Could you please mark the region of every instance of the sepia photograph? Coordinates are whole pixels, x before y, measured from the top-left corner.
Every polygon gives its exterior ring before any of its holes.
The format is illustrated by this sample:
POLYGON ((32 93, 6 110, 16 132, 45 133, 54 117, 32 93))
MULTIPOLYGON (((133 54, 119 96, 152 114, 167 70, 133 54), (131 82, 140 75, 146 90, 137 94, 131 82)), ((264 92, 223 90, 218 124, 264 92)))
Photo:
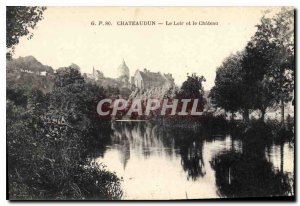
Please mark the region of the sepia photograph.
POLYGON ((241 200, 278 200, 295 201, 296 152, 295 135, 295 8, 287 6, 277 7, 154 7, 46 6, 6 6, 6 183, 8 200, 101 200, 206 200, 210 201, 241 200))

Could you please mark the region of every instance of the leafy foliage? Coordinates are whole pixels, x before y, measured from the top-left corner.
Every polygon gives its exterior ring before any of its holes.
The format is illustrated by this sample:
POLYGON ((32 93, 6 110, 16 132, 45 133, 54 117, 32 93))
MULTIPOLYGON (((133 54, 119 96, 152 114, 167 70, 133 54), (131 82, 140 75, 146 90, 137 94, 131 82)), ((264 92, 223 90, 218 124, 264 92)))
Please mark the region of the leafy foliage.
POLYGON ((46 8, 47 7, 36 7, 14 6, 7 6, 6 9, 6 47, 12 50, 8 51, 8 53, 9 57, 13 52, 14 50, 14 46, 19 43, 19 38, 23 36, 28 36, 28 39, 32 38, 33 34, 33 33, 30 32, 30 29, 34 29, 36 26, 38 21, 40 21, 43 17, 43 13, 46 8))
POLYGON ((90 162, 88 158, 91 152, 91 145, 96 146, 104 142, 107 135, 109 136, 110 126, 107 122, 101 121, 94 115, 96 106, 97 99, 103 98, 104 90, 94 85, 85 83, 78 70, 69 67, 59 71, 56 75, 56 80, 53 92, 49 94, 44 94, 39 90, 32 90, 22 93, 22 90, 16 90, 13 88, 8 88, 9 93, 7 103, 7 138, 8 160, 9 193, 10 199, 119 199, 122 195, 122 191, 120 188, 120 179, 114 174, 106 170, 103 165, 90 162), (21 93, 26 96, 19 99, 16 95, 21 93))
POLYGON ((281 104, 282 124, 284 121, 284 104, 292 100, 294 85, 294 71, 295 67, 294 60, 294 31, 293 24, 294 10, 283 8, 279 13, 272 17, 263 16, 259 25, 257 25, 257 31, 248 43, 242 55, 240 54, 233 55, 227 58, 222 65, 218 68, 215 82, 215 86, 211 91, 211 95, 215 101, 216 105, 228 111, 234 112, 240 109, 244 111, 244 116, 247 121, 250 108, 254 110, 259 109, 262 115, 260 119, 264 120, 264 115, 268 107, 272 107, 277 104, 281 104))
POLYGON ((198 76, 194 73, 191 75, 187 75, 187 80, 182 84, 181 89, 180 95, 185 98, 198 98, 203 96, 204 92, 202 82, 206 81, 204 77, 202 76, 198 76))
POLYGON ((247 103, 245 100, 241 91, 246 85, 243 84, 243 80, 241 60, 243 59, 243 53, 237 53, 237 54, 229 56, 217 70, 216 73, 215 85, 212 89, 210 95, 213 99, 214 103, 219 107, 224 108, 226 111, 235 112, 242 108, 247 103))

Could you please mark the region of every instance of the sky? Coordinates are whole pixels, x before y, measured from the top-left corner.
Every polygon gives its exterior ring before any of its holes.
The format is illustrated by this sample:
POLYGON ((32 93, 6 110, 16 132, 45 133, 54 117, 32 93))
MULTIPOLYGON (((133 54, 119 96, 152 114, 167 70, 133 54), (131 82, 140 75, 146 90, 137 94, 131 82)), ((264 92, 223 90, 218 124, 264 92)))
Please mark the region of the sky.
POLYGON ((281 8, 275 7, 148 7, 48 7, 44 14, 44 19, 39 22, 33 31, 34 37, 29 40, 25 37, 20 38, 20 43, 16 46, 14 58, 32 55, 39 61, 56 69, 60 67, 68 66, 73 62, 81 68, 82 73, 92 73, 93 67, 100 70, 108 77, 118 77, 117 69, 124 59, 130 70, 131 77, 137 69, 147 69, 154 72, 172 73, 176 84, 180 85, 186 78, 187 74, 196 73, 205 77, 204 89, 208 90, 213 86, 217 67, 221 65, 222 61, 231 54, 242 50, 256 30, 255 26, 259 23, 264 11, 269 10, 274 14, 281 8), (172 22, 205 21, 218 22, 218 25, 210 26, 185 26, 166 26, 165 21, 172 22), (149 26, 119 26, 115 24, 119 21, 155 21, 164 23, 163 25, 149 26), (112 26, 92 26, 90 21, 110 21, 112 26))

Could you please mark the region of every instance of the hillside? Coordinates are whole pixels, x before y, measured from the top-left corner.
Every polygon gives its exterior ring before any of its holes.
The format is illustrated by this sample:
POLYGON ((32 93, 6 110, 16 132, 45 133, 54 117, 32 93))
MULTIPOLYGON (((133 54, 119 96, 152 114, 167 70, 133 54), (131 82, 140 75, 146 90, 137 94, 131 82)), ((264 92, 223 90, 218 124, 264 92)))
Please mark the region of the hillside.
POLYGON ((24 57, 20 57, 16 59, 7 60, 6 69, 7 72, 6 77, 7 83, 7 87, 22 87, 28 89, 38 89, 46 93, 51 92, 54 84, 54 71, 51 66, 44 65, 37 60, 32 56, 28 56, 24 57))
POLYGON ((7 61, 7 65, 6 67, 8 72, 11 71, 15 71, 26 70, 34 72, 41 72, 45 71, 48 73, 54 74, 52 73, 54 72, 51 66, 44 65, 38 61, 35 57, 31 56, 27 56, 25 57, 20 57, 16 59, 8 60, 7 61))

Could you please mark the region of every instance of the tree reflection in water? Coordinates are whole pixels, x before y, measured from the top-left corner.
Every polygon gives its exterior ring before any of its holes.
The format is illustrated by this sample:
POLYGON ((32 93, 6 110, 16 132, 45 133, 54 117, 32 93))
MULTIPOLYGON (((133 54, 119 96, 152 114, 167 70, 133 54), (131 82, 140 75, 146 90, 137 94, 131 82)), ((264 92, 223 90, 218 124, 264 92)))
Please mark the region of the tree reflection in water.
POLYGON ((157 124, 153 124, 149 122, 120 122, 113 124, 114 133, 111 137, 113 144, 119 144, 121 148, 119 151, 121 154, 123 165, 124 163, 124 170, 127 162, 130 157, 130 149, 134 150, 136 154, 142 154, 146 158, 155 153, 159 155, 163 153, 169 156, 170 158, 174 155, 180 155, 181 159, 181 164, 184 171, 187 172, 187 179, 196 180, 200 177, 203 177, 205 174, 203 156, 203 144, 204 140, 198 132, 192 131, 186 131, 182 129, 176 129, 168 130, 157 124))
POLYGON ((197 180, 199 177, 203 177, 205 174, 205 170, 203 158, 203 148, 204 138, 201 138, 200 134, 196 132, 192 131, 190 131, 180 130, 176 132, 177 134, 177 138, 174 138, 175 142, 175 147, 178 148, 180 156, 181 156, 181 164, 184 171, 187 172, 187 179, 197 180))
POLYGON ((211 164, 212 168, 216 171, 215 178, 219 196, 224 197, 256 197, 279 196, 293 195, 293 184, 292 186, 293 179, 289 174, 283 171, 283 169, 279 170, 275 170, 273 164, 266 159, 265 148, 269 146, 270 142, 268 138, 271 134, 262 127, 253 127, 246 132, 242 138, 243 140, 242 152, 240 153, 233 150, 219 153, 212 159, 211 164))
MULTIPOLYGON (((111 145, 118 150, 120 158, 124 171, 131 156, 140 158, 141 157, 147 159, 153 156, 171 161, 178 158, 182 168, 186 175, 187 181, 197 182, 201 182, 201 179, 210 180, 211 173, 207 174, 206 171, 215 170, 215 176, 211 183, 216 185, 217 193, 220 197, 252 197, 279 196, 294 195, 294 188, 293 184, 294 180, 293 174, 287 172, 283 170, 283 141, 279 151, 275 152, 276 158, 280 156, 281 162, 278 169, 274 167, 274 163, 270 159, 270 147, 274 145, 272 138, 272 131, 266 129, 265 125, 261 124, 242 129, 236 128, 232 131, 223 129, 203 127, 195 131, 191 129, 173 128, 166 127, 157 122, 117 122, 113 124, 111 139, 111 145), (205 153, 205 158, 203 155, 203 149, 209 145, 215 145, 209 149, 215 151, 211 154, 205 153), (229 139, 224 137, 229 134, 229 139), (222 144, 226 145, 224 148, 222 144)), ((153 167, 164 167, 164 165, 153 165, 153 167)))

